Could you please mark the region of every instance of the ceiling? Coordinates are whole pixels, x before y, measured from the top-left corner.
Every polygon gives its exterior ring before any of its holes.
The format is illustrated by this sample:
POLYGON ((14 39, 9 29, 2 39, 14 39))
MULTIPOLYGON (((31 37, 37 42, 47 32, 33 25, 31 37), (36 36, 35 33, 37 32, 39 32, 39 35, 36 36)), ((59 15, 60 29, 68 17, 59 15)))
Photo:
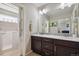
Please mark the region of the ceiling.
POLYGON ((37 7, 40 7, 46 4, 47 3, 35 3, 33 4, 37 7))

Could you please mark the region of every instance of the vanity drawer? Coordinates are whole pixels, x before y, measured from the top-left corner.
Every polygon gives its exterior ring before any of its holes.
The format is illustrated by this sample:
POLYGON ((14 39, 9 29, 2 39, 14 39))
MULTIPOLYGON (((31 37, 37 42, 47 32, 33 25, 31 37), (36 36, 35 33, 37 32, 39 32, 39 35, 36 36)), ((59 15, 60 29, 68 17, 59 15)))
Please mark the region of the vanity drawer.
POLYGON ((31 36, 31 39, 38 39, 38 37, 36 36, 31 36))
POLYGON ((42 41, 44 42, 48 42, 53 43, 55 41, 49 38, 43 38, 42 41))
POLYGON ((47 42, 43 42, 42 45, 42 49, 54 50, 54 44, 49 43, 47 42))
POLYGON ((58 45, 69 46, 67 47, 79 48, 79 42, 68 41, 62 40, 55 40, 55 44, 58 45))

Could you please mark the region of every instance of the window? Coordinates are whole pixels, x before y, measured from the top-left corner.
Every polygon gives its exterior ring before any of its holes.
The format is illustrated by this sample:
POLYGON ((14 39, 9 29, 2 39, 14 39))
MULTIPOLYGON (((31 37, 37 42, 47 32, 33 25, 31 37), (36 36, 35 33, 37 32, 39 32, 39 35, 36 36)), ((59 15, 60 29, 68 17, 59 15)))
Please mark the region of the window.
POLYGON ((18 23, 18 20, 19 8, 13 4, 8 4, 10 3, 6 4, 1 3, 0 6, 0 21, 1 21, 7 22, 18 23))

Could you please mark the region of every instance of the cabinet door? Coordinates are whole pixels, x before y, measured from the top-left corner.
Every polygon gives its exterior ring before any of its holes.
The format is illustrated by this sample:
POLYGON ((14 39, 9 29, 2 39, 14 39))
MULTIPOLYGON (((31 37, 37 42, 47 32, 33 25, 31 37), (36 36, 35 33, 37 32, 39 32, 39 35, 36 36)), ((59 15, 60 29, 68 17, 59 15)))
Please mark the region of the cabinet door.
POLYGON ((61 46, 56 45, 56 56, 78 56, 79 54, 79 52, 77 48, 73 48, 69 47, 61 46))
POLYGON ((42 38, 42 55, 45 56, 53 56, 54 54, 54 40, 53 40, 49 38, 42 38))
POLYGON ((32 40, 32 44, 31 42, 32 49, 33 51, 38 53, 41 54, 41 39, 37 37, 33 37, 32 40))
POLYGON ((53 43, 51 39, 46 40, 48 39, 45 40, 44 38, 42 41, 42 49, 54 50, 54 41, 53 43))
POLYGON ((58 56, 70 56, 71 52, 70 50, 72 49, 67 47, 61 46, 56 45, 56 53, 55 51, 57 57, 58 56))

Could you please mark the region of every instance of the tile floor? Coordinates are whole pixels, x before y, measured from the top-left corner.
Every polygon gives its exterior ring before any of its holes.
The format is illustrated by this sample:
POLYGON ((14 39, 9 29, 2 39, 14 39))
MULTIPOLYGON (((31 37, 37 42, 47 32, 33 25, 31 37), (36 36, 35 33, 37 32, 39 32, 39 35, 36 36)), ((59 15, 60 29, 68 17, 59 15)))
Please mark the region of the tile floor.
MULTIPOLYGON (((20 52, 17 48, 16 50, 8 49, 10 50, 6 50, 1 52, 3 54, 0 54, 0 56, 20 56, 20 52)), ((32 52, 29 54, 25 56, 42 56, 36 53, 32 52)))
POLYGON ((0 56, 19 56, 20 55, 20 51, 18 49, 14 50, 10 49, 11 50, 7 50, 0 52, 3 54, 0 54, 0 56))
POLYGON ((38 54, 36 54, 38 53, 31 52, 31 53, 26 56, 42 56, 38 54))

